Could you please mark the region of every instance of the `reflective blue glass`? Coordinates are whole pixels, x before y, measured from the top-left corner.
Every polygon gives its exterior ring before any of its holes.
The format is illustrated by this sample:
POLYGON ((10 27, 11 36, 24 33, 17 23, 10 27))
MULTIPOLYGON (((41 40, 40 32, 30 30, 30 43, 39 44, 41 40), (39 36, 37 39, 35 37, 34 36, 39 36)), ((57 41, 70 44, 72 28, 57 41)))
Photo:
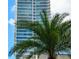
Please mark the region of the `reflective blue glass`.
MULTIPOLYGON (((50 6, 49 8, 50 4, 49 0, 17 0, 17 20, 21 20, 34 21, 40 21, 41 22, 40 12, 42 12, 42 10, 46 10, 49 18, 51 17, 49 17, 50 15, 50 6)), ((16 39, 19 40, 28 39, 30 36, 31 38, 34 33, 32 31, 25 29, 27 28, 22 28, 18 29, 17 27, 16 33, 17 31, 16 35, 16 39)))

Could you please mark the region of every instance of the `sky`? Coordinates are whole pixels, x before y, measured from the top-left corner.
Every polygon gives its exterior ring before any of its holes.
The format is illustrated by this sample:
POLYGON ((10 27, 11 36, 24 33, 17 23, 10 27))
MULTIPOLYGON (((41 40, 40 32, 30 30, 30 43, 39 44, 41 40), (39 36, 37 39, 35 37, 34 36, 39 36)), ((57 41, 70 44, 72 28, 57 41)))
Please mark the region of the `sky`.
MULTIPOLYGON (((14 42, 14 25, 13 22, 14 24, 15 13, 14 15, 15 9, 14 4, 15 6, 15 0, 8 0, 8 50, 9 52, 12 46, 13 48, 14 42)), ((12 57, 8 57, 8 59, 15 59, 14 56, 10 56, 12 57)))
MULTIPOLYGON (((8 0, 8 50, 9 52, 12 47, 13 47, 14 43, 14 31, 15 27, 14 23, 15 19, 15 8, 16 10, 15 0, 8 0)), ((71 11, 71 1, 69 0, 50 0, 50 4, 51 12, 51 16, 52 16, 57 13, 65 13, 65 12, 70 14, 71 11)), ((10 59, 15 59, 14 56, 14 55, 10 57, 7 58, 10 59)), ((69 16, 71 15, 67 16, 65 20, 69 19, 71 17, 69 16)))

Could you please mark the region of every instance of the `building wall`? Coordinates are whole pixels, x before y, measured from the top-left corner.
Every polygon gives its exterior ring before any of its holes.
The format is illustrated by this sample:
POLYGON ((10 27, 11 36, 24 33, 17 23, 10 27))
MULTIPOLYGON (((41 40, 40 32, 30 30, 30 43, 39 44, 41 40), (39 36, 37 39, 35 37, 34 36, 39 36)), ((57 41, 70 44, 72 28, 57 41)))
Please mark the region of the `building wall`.
MULTIPOLYGON (((59 55, 55 58, 58 59, 72 59, 67 55, 59 55)), ((40 59, 48 59, 48 55, 46 55, 42 54, 39 58, 40 59)))
POLYGON ((41 54, 43 55, 40 55, 39 59, 48 59, 48 55, 47 55, 41 54))
MULTIPOLYGON (((39 57, 36 55, 35 55, 30 59, 48 59, 48 55, 44 54, 42 54, 42 56, 41 54, 39 58, 36 58, 36 56, 39 57)), ((71 59, 70 56, 66 55, 59 55, 55 58, 58 59, 71 59)), ((24 57, 20 58, 23 59, 27 59, 25 55, 24 57)))
POLYGON ((57 56, 57 59, 70 59, 70 57, 66 55, 61 55, 57 56))

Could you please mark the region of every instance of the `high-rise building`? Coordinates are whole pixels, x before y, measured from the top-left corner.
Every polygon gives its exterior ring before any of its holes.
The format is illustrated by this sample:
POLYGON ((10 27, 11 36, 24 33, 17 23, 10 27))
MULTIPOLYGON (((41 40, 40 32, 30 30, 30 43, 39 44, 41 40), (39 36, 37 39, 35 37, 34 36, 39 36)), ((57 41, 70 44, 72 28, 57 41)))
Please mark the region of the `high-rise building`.
MULTIPOLYGON (((16 7, 17 5, 16 10, 16 20, 18 23, 18 20, 22 20, 35 21, 41 21, 40 12, 42 12, 42 10, 48 11, 47 12, 49 19, 50 17, 50 0, 17 0, 16 3, 16 7)), ((15 33, 16 31, 15 36, 15 42, 16 40, 15 44, 16 43, 21 40, 24 40, 32 36, 32 31, 31 31, 27 29, 22 28, 24 29, 20 28, 18 28, 16 27, 15 33)))

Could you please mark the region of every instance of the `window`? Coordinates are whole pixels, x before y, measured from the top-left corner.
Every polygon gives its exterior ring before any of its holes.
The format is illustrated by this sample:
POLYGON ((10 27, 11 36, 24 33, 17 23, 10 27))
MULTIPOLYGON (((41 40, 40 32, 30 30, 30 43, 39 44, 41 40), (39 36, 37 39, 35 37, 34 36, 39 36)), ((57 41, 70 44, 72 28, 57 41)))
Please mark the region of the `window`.
POLYGON ((33 1, 31 0, 17 0, 20 1, 33 1))
POLYGON ((18 7, 32 7, 32 4, 18 4, 18 7))
POLYGON ((32 2, 18 2, 18 4, 32 4, 32 2))

